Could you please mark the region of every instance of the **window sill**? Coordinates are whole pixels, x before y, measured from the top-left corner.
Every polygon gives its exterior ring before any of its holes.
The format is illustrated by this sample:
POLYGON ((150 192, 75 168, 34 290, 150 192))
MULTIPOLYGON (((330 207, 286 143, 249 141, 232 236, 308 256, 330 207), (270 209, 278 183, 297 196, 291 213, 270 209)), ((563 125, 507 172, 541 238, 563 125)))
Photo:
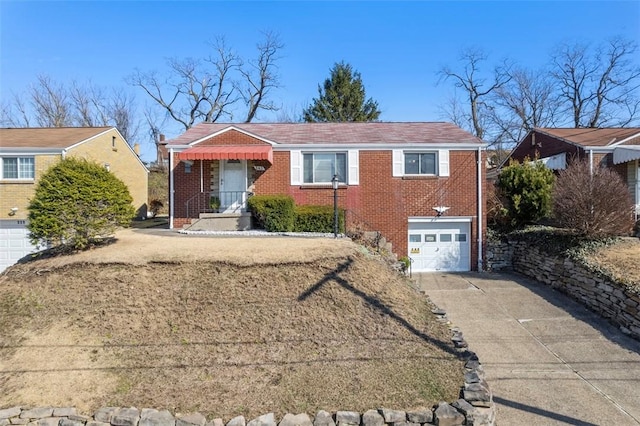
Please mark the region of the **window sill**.
MULTIPOLYGON (((319 183, 313 184, 309 183, 306 183, 299 186, 302 189, 330 189, 332 190, 333 188, 331 183, 327 184, 323 183, 319 183)), ((338 189, 347 188, 348 186, 347 184, 341 183, 340 182, 338 189)))
POLYGON ((35 179, 0 179, 0 183, 21 184, 33 184, 35 183, 35 179))
POLYGON ((434 175, 407 175, 402 177, 403 180, 431 180, 436 179, 440 176, 434 175))

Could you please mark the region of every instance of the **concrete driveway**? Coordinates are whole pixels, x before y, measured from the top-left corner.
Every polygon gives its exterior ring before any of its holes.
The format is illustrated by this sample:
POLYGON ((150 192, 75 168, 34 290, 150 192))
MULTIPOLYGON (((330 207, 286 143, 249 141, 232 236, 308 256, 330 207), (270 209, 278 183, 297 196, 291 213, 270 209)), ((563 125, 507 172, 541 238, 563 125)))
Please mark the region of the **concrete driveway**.
POLYGON ((515 274, 475 273, 456 274, 430 273, 426 274, 414 274, 414 280, 436 305, 445 310, 451 323, 460 328, 471 350, 477 353, 484 368, 497 408, 497 425, 640 425, 640 342, 627 337, 597 315, 558 292, 536 282, 515 274))

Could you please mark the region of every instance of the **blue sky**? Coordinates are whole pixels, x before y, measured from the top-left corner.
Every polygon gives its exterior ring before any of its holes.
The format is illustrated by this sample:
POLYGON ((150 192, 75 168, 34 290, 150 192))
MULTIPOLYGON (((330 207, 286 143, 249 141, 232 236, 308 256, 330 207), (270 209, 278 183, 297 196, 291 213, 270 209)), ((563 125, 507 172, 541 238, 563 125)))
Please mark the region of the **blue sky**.
MULTIPOLYGON (((438 84, 437 72, 444 64, 455 66, 460 50, 472 46, 482 47, 495 59, 507 57, 533 70, 545 64, 553 47, 562 42, 588 42, 596 44, 618 35, 640 42, 640 1, 495 2, 475 1, 350 2, 244 1, 171 2, 115 1, 0 1, 0 97, 24 92, 40 73, 60 82, 87 81, 109 87, 127 87, 123 78, 137 68, 144 71, 164 70, 166 57, 202 57, 207 54, 207 42, 221 34, 240 55, 251 57, 264 30, 276 31, 285 45, 279 65, 282 87, 271 95, 276 104, 298 110, 317 96, 317 87, 328 75, 334 63, 344 60, 361 73, 368 95, 378 101, 384 121, 441 121, 438 108, 453 91, 450 85, 438 84)), ((128 87, 135 93, 139 106, 149 101, 142 92, 128 87)), ((169 137, 175 136, 180 128, 164 129, 169 137)), ((258 118, 267 122, 275 116, 264 113, 258 118)))

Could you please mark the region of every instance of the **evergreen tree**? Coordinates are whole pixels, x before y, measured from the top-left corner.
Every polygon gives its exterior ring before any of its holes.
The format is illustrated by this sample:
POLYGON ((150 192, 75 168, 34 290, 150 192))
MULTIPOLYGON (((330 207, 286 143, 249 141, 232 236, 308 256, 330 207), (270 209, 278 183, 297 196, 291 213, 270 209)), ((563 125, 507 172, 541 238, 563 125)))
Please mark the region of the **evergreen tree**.
POLYGON ((114 175, 98 164, 86 160, 69 157, 49 169, 41 178, 36 188, 35 195, 29 206, 29 223, 30 239, 34 245, 64 246, 74 249, 82 249, 113 234, 117 227, 129 225, 134 216, 134 209, 129 191, 125 184, 114 175))
POLYGON ((552 192, 555 179, 553 172, 540 162, 532 162, 527 158, 522 164, 512 161, 507 167, 503 168, 498 177, 497 186, 504 208, 504 213, 510 222, 511 226, 516 229, 535 222, 549 215, 551 211, 552 192))
POLYGON ((352 69, 351 65, 341 62, 335 64, 331 71, 330 78, 326 79, 323 86, 318 85, 319 97, 313 99, 312 105, 303 111, 303 117, 305 122, 361 122, 376 121, 380 115, 377 102, 370 98, 365 101, 366 96, 360 73, 352 69))

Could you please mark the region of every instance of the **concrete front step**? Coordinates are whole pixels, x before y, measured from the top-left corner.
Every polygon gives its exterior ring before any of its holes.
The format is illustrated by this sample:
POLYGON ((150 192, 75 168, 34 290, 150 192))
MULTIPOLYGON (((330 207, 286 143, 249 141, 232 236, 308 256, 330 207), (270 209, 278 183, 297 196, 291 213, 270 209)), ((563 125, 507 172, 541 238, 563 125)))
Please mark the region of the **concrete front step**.
POLYGON ((192 219, 190 225, 186 225, 182 228, 192 231, 226 231, 247 230, 251 229, 251 213, 202 213, 198 219, 192 219))

